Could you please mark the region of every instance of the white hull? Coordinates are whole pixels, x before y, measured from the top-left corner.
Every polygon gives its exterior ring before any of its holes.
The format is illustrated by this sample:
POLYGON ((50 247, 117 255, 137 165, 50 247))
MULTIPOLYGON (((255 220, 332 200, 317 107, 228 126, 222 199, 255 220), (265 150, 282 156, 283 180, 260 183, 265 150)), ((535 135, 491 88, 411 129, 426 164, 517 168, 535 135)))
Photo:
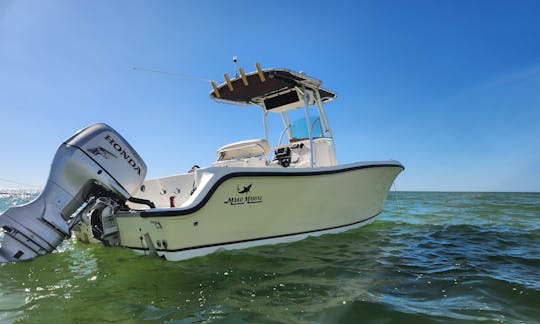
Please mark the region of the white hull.
MULTIPOLYGON (((376 219, 378 215, 375 216, 360 222, 335 228, 311 232, 288 235, 272 238, 265 238, 243 242, 222 244, 214 246, 176 251, 165 251, 157 250, 156 254, 170 261, 178 261, 203 256, 222 250, 231 250, 244 249, 264 245, 268 245, 285 243, 289 243, 305 239, 309 237, 314 237, 327 234, 335 234, 358 228, 372 223, 376 219)), ((145 255, 149 253, 147 249, 133 249, 134 251, 145 255)))
POLYGON ((208 254, 220 249, 236 249, 268 244, 291 242, 311 236, 341 232, 370 223, 381 211, 391 185, 403 167, 395 161, 362 163, 314 169, 282 169, 278 171, 267 168, 211 168, 198 170, 201 183, 190 201, 179 208, 165 208, 134 212, 118 213, 117 219, 121 245, 143 253, 156 253, 170 260, 179 260, 208 254))
POLYGON ((268 244, 291 242, 311 236, 340 232, 367 224, 380 214, 392 182, 404 168, 398 161, 365 162, 338 166, 333 136, 323 104, 335 100, 337 93, 321 88, 322 81, 302 73, 284 69, 263 69, 257 64, 257 71, 246 74, 239 68, 241 74, 219 85, 212 81, 210 97, 218 102, 258 106, 263 111, 264 137, 227 144, 218 149, 216 161, 209 168, 194 167, 186 173, 167 177, 145 180, 146 165, 125 139, 108 125, 96 124, 81 130, 61 145, 53 162, 48 183, 42 194, 30 204, 8 209, 0 219, 0 263, 28 259, 53 251, 72 230, 78 239, 87 242, 100 241, 109 246, 123 246, 143 253, 160 255, 170 260, 179 260, 208 254, 220 249, 236 249, 268 244), (284 125, 276 145, 269 145, 268 115, 279 116, 284 125), (303 108, 302 118, 291 111, 303 108))

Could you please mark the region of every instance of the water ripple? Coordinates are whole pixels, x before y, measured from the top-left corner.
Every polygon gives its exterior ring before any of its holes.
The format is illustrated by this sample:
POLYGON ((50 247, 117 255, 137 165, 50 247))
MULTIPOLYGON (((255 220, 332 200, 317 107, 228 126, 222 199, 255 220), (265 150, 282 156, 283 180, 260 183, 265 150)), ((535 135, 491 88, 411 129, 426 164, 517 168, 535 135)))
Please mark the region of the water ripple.
POLYGON ((128 250, 86 245, 71 241, 64 243, 57 252, 31 261, 0 265, 0 323, 82 322, 87 323, 144 321, 166 323, 220 322, 247 323, 450 322, 533 322, 540 318, 540 194, 464 193, 392 193, 388 200, 386 211, 378 221, 366 227, 340 234, 307 239, 296 243, 260 247, 239 251, 219 252, 209 256, 180 262, 167 262, 157 258, 139 256, 128 250))

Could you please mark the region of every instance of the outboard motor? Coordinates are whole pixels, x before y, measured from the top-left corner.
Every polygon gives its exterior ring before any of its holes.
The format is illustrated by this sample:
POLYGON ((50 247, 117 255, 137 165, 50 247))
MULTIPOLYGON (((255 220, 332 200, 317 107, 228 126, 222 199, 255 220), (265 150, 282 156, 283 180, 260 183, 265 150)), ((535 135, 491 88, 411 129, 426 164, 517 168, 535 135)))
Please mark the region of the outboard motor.
POLYGON ((143 182, 147 171, 146 165, 129 144, 114 130, 109 125, 98 123, 87 127, 70 138, 60 146, 54 158, 47 183, 42 193, 33 201, 26 205, 10 208, 0 216, 0 262, 8 262, 28 259, 51 252, 66 238, 70 236, 69 220, 73 213, 90 199, 98 197, 109 197, 121 205, 135 193, 143 182))

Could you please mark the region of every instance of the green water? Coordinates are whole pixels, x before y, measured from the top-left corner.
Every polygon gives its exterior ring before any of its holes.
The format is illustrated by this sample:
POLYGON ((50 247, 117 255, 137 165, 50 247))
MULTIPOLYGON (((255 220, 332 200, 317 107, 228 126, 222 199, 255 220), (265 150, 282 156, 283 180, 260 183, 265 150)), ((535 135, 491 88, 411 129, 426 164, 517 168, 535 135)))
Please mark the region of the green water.
MULTIPOLYGON (((537 322, 540 318, 540 194, 514 193, 400 193, 391 193, 382 216, 371 225, 345 233, 306 239, 300 242, 218 253, 204 257, 180 262, 168 262, 158 258, 139 256, 128 250, 83 244, 72 241, 64 243, 58 252, 31 261, 0 265, 0 322, 43 323, 285 323, 347 323, 370 322, 382 323, 467 322, 537 322)), ((29 198, 0 196, 0 211, 29 198)))

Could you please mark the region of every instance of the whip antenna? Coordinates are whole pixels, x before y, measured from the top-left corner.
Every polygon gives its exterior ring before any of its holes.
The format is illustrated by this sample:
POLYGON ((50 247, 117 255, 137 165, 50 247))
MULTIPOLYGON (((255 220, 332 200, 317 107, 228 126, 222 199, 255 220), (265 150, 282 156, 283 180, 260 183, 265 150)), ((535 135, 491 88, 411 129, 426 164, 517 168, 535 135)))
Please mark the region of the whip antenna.
POLYGON ((133 67, 133 70, 146 72, 158 74, 173 76, 183 78, 207 82, 211 82, 211 80, 206 78, 188 75, 170 72, 157 70, 143 68, 137 67, 133 67))

